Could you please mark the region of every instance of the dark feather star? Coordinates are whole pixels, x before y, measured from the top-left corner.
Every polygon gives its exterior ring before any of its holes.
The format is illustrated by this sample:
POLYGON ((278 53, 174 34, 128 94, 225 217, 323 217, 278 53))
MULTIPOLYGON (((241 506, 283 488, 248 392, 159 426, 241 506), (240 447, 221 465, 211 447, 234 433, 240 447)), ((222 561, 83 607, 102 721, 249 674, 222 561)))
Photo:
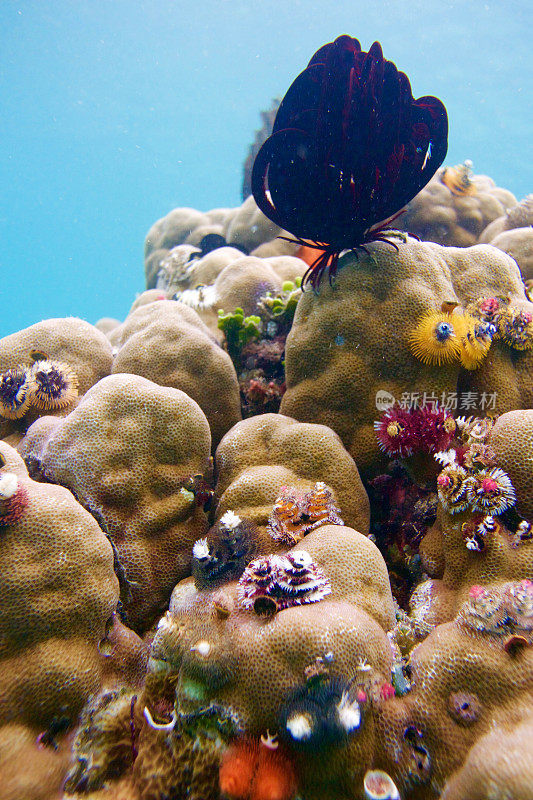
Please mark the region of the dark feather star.
POLYGON ((267 217, 294 236, 294 241, 321 251, 303 278, 317 290, 324 272, 329 272, 330 283, 336 272, 339 255, 344 250, 357 250, 373 240, 386 241, 392 245, 389 226, 407 204, 427 183, 442 163, 446 154, 448 125, 446 109, 440 100, 430 96, 414 99, 408 77, 384 58, 380 44, 376 41, 366 53, 357 39, 344 35, 320 48, 289 88, 278 110, 271 135, 257 153, 252 172, 252 190, 256 203, 267 217))

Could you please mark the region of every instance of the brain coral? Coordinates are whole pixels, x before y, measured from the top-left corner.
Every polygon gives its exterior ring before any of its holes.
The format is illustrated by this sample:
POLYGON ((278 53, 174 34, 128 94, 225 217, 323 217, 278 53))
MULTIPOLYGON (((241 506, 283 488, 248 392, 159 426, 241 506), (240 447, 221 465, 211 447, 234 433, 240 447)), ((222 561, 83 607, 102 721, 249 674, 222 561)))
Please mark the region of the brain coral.
POLYGON ((435 400, 465 414, 457 393, 471 391, 476 403, 493 395, 491 411, 502 412, 533 404, 533 391, 530 376, 533 359, 532 351, 512 351, 501 342, 494 342, 482 366, 476 370, 460 370, 459 364, 427 365, 416 359, 411 351, 408 337, 424 314, 439 311, 443 301, 465 305, 480 298, 506 294, 521 308, 532 311, 533 307, 526 299, 518 268, 511 258, 491 247, 451 248, 409 240, 398 244, 398 251, 386 243, 367 244, 368 254, 346 254, 339 262, 341 266, 333 287, 323 280, 317 295, 307 290, 298 303, 293 325, 286 344, 286 370, 287 390, 282 400, 281 412, 301 421, 326 424, 337 432, 360 469, 366 470, 378 464, 379 452, 373 425, 379 415, 380 399, 412 402, 414 398, 421 402, 435 400))
POLYGON ((240 399, 236 373, 230 358, 215 341, 204 324, 194 310, 180 303, 163 300, 138 307, 113 334, 113 342, 119 347, 113 366, 113 373, 130 373, 142 376, 160 385, 180 389, 198 403, 210 423, 214 448, 222 437, 240 418, 240 399))
MULTIPOLYGON (((64 487, 37 483, 30 479, 19 455, 3 441, 0 445, 2 493, 2 514, 0 532, 0 724, 0 771, 2 775, 2 796, 22 800, 45 800, 58 794, 65 762, 64 733, 71 727, 89 696, 99 690, 116 654, 106 659, 100 646, 113 619, 119 596, 119 585, 113 569, 113 549, 94 519, 64 487), (6 523, 6 493, 11 497, 12 522, 6 523), (18 497, 18 512, 13 514, 13 504, 18 497)), ((122 653, 132 652, 129 645, 122 653)))
POLYGON ((240 422, 226 434, 217 449, 215 461, 218 480, 216 493, 218 498, 217 519, 229 510, 258 526, 263 548, 269 553, 273 548, 273 541, 266 531, 267 522, 282 486, 288 486, 301 493, 309 491, 317 481, 322 481, 331 488, 341 516, 345 523, 366 534, 369 527, 369 502, 355 464, 336 434, 324 425, 299 423, 281 414, 264 414, 240 422))
POLYGON ((465 247, 476 244, 487 225, 516 205, 516 198, 507 190, 497 187, 492 179, 484 175, 471 175, 469 166, 465 164, 457 167, 445 167, 440 169, 416 197, 408 204, 406 212, 398 219, 398 226, 425 241, 432 241, 443 245, 465 247))
POLYGON ((194 496, 182 487, 189 476, 208 473, 210 438, 208 423, 199 406, 181 391, 159 386, 139 376, 114 375, 102 380, 87 393, 76 409, 40 440, 36 437, 33 456, 39 461, 47 480, 64 485, 102 521, 115 545, 130 585, 131 597, 126 606, 131 623, 140 629, 147 627, 166 604, 172 588, 179 579, 190 573, 191 547, 207 528, 205 514, 195 503, 194 496))

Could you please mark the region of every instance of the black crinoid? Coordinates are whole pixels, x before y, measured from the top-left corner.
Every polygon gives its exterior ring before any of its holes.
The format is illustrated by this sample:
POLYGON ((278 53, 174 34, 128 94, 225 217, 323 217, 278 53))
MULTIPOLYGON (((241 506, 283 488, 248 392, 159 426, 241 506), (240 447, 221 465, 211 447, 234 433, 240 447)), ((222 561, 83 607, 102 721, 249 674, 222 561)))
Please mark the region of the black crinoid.
POLYGON ((389 226, 407 204, 427 183, 442 163, 446 154, 448 125, 446 109, 439 99, 429 96, 414 100, 409 80, 393 63, 384 59, 380 44, 376 41, 367 52, 362 51, 358 40, 345 35, 320 48, 288 90, 277 113, 272 134, 257 153, 252 172, 252 189, 256 203, 266 216, 293 235, 294 241, 321 251, 303 279, 317 291, 323 273, 329 272, 330 283, 336 272, 339 256, 343 250, 358 250, 371 241, 386 241, 395 247, 389 226))

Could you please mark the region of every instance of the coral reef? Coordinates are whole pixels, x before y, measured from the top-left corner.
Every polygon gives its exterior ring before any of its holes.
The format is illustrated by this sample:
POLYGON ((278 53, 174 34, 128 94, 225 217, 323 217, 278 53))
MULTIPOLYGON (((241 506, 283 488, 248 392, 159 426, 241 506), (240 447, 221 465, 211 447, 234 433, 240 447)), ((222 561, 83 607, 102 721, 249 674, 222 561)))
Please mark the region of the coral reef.
POLYGON ((112 349, 105 335, 84 320, 71 318, 45 320, 0 340, 0 437, 11 436, 10 443, 16 445, 30 424, 42 414, 51 414, 63 416, 76 404, 78 395, 82 396, 90 387, 103 377, 110 374, 113 361, 112 349))
MULTIPOLYGON (((394 699, 385 705, 379 721, 385 753, 384 765, 398 784, 419 789, 415 797, 472 798, 501 797, 525 798, 519 787, 524 785, 523 775, 531 774, 525 750, 517 752, 517 739, 529 730, 532 710, 533 650, 527 646, 515 655, 505 647, 505 634, 480 630, 467 624, 462 613, 468 613, 468 600, 463 611, 454 621, 439 626, 410 653, 411 691, 402 700, 394 699), (487 757, 483 778, 478 777, 482 753, 487 757), (511 747, 505 758, 499 756, 508 741, 511 747), (495 730, 499 732, 498 745, 494 738, 495 730), (483 792, 489 785, 491 794, 483 792)), ((532 622, 530 601, 528 625, 532 622)))
MULTIPOLYGON (((181 208, 175 209, 155 223, 148 232, 145 242, 145 265, 146 285, 148 289, 156 287, 159 273, 171 250, 181 245, 193 246, 202 252, 202 240, 209 235, 218 235, 217 248, 228 246, 240 250, 246 254, 253 254, 256 249, 260 248, 257 254, 262 256, 297 255, 298 245, 278 241, 274 247, 271 241, 284 232, 264 216, 251 196, 246 198, 241 206, 233 209, 216 209, 205 213, 189 208, 181 208)), ((185 260, 183 267, 186 271, 189 269, 185 260)))
POLYGON ((240 417, 237 379, 230 359, 212 338, 208 330, 194 310, 180 303, 163 300, 139 307, 131 313, 123 324, 113 331, 113 340, 117 348, 112 370, 113 374, 124 373, 139 375, 160 385, 179 389, 189 395, 202 409, 210 424, 214 447, 240 417))
POLYGON ((506 297, 507 307, 524 316, 509 325, 518 341, 523 334, 525 317, 533 312, 533 306, 527 301, 517 266, 509 257, 494 248, 483 246, 472 248, 443 248, 437 245, 409 240, 395 250, 382 242, 367 245, 367 254, 346 254, 339 262, 339 271, 334 285, 323 284, 318 295, 305 291, 298 304, 292 328, 286 343, 286 391, 282 399, 280 411, 301 421, 326 424, 335 430, 363 472, 376 471, 383 463, 373 429, 377 411, 397 403, 407 406, 439 403, 441 409, 460 414, 470 411, 501 413, 533 404, 530 376, 532 354, 528 349, 519 353, 501 338, 493 341, 480 366, 474 370, 461 368, 460 362, 425 364, 411 353, 410 338, 421 316, 439 311, 444 303, 465 309, 480 298, 506 297))
POLYGON ((319 50, 278 110, 274 102, 247 160, 244 193, 255 156, 254 191, 273 223, 248 196, 239 208, 175 209, 151 226, 145 248, 146 290, 137 296, 123 322, 105 317, 94 326, 77 318, 45 320, 0 341, 0 795, 5 800, 512 800, 533 800, 533 381, 533 282, 532 195, 520 202, 466 164, 440 169, 397 219, 408 233, 389 230, 383 208, 395 214, 443 161, 446 141, 446 111, 436 98, 412 99, 407 78, 384 60, 377 42, 364 54, 356 40, 345 36, 319 50), (386 76, 389 95, 420 116, 400 115, 380 94, 386 76), (374 146, 334 150, 368 129, 374 146))
POLYGON ((78 499, 102 524, 114 544, 125 572, 126 584, 123 600, 130 621, 139 631, 149 627, 164 608, 175 582, 190 573, 192 544, 207 531, 207 518, 186 483, 191 476, 209 474, 210 433, 207 421, 199 406, 189 397, 177 389, 161 387, 139 376, 121 374, 106 377, 87 392, 77 408, 50 430, 45 428, 24 452, 27 459, 39 462, 41 474, 49 481, 67 486, 78 499))
POLYGON ((516 198, 507 190, 496 186, 489 176, 472 174, 472 163, 466 160, 464 164, 453 167, 444 167, 437 171, 431 180, 407 206, 406 212, 398 218, 397 223, 400 228, 424 240, 447 246, 469 247, 481 241, 480 236, 488 226, 516 205, 516 198))
POLYGON ((431 577, 416 588, 411 600, 414 619, 430 627, 452 619, 469 596, 473 586, 497 586, 513 580, 517 581, 530 577, 533 564, 533 539, 530 535, 530 492, 531 470, 525 468, 531 448, 531 411, 506 413, 496 421, 485 419, 457 419, 462 441, 458 441, 456 448, 437 456, 444 466, 437 478, 439 505, 436 522, 420 543, 423 570, 431 577), (502 467, 507 466, 513 473, 515 483, 502 467), (501 437, 507 426, 511 434, 501 437), (510 440, 515 444, 511 451, 510 440), (497 425, 497 435, 492 436, 497 425))
POLYGON ((230 510, 257 527, 256 540, 259 544, 260 554, 269 555, 276 547, 272 533, 283 487, 287 487, 298 496, 307 495, 305 502, 316 500, 317 517, 321 516, 319 498, 312 494, 318 479, 324 486, 316 491, 326 491, 326 518, 337 510, 345 523, 366 534, 369 523, 369 509, 368 500, 355 464, 333 431, 322 425, 303 424, 279 414, 264 414, 238 423, 224 438, 217 449, 215 467, 218 478, 216 490, 218 501, 216 512, 217 519, 230 510))
POLYGON ((498 218, 488 225, 481 235, 479 241, 485 243, 489 243, 511 256, 518 264, 525 284, 531 289, 533 281, 533 195, 529 195, 508 211, 506 215, 498 218))
POLYGON ((37 800, 58 797, 68 761, 70 736, 85 703, 104 684, 121 683, 132 685, 142 677, 146 660, 140 640, 131 632, 127 633, 115 615, 119 596, 119 583, 113 571, 113 549, 94 518, 62 487, 37 483, 30 479, 19 454, 2 441, 0 448, 1 523, 0 534, 0 696, 0 767, 3 797, 37 800), (25 499, 9 517, 4 513, 7 494, 13 500, 21 491, 25 499))

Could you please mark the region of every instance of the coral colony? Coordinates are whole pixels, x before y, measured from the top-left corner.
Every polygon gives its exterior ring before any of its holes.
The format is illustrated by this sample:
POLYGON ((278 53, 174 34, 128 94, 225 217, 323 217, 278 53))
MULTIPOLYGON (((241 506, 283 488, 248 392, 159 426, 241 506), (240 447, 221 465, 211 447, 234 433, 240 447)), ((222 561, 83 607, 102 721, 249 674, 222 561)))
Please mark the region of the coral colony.
POLYGON ((480 800, 525 800, 532 797, 533 677, 533 307, 525 288, 533 283, 529 252, 533 207, 474 171, 472 163, 441 167, 447 148, 447 116, 442 102, 431 96, 414 99, 408 78, 373 44, 367 52, 349 35, 321 47, 269 113, 247 160, 244 204, 238 209, 176 209, 153 225, 146 239, 146 289, 123 321, 43 320, 0 341, 0 774, 0 797, 27 800, 480 800), (516 249, 497 241, 509 233, 516 249))

